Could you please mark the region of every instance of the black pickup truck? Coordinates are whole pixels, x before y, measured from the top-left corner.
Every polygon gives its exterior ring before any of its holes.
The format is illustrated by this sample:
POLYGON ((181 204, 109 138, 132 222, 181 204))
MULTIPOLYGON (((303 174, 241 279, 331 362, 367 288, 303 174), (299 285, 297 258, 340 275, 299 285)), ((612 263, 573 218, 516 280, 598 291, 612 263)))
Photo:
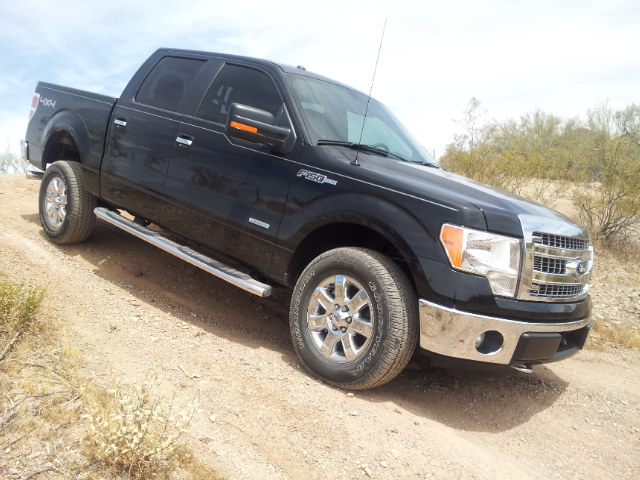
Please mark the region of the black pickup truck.
POLYGON ((269 296, 274 283, 292 288, 290 327, 294 348, 308 370, 328 383, 350 389, 371 388, 391 380, 404 368, 417 347, 434 359, 511 366, 529 372, 533 365, 562 359, 582 349, 592 323, 588 292, 594 254, 586 231, 558 213, 518 196, 449 173, 438 166, 382 104, 346 86, 303 69, 257 59, 205 52, 159 49, 140 67, 119 99, 46 83, 37 84, 22 154, 40 173, 39 213, 44 231, 54 243, 82 242, 90 235, 96 216, 258 296, 269 296))

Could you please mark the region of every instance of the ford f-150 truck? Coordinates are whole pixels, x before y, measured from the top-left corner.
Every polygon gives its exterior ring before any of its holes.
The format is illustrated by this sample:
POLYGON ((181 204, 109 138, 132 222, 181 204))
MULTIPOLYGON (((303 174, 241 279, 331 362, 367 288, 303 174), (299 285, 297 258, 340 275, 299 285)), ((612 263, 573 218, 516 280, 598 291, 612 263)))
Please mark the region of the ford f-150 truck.
POLYGON ((290 327, 294 348, 309 372, 329 383, 347 389, 373 388, 392 379, 405 367, 417 347, 435 359, 510 366, 529 372, 533 365, 562 359, 581 350, 592 324, 589 285, 594 255, 587 232, 564 216, 531 201, 448 172, 438 166, 382 104, 349 87, 305 70, 258 59, 204 52, 160 48, 141 66, 118 99, 42 82, 36 86, 22 155, 42 172, 38 211, 45 234, 54 242, 62 244, 87 240, 98 217, 258 296, 269 296, 275 284, 292 288, 290 327))

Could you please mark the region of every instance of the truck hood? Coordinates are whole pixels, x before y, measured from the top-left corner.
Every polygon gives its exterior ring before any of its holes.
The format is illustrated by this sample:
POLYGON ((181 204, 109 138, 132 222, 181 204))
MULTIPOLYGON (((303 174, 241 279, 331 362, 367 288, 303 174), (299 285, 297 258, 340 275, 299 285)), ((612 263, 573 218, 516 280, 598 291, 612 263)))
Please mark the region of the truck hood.
POLYGON ((374 155, 367 155, 367 159, 361 163, 361 168, 374 170, 379 174, 392 178, 394 188, 419 197, 460 208, 467 208, 470 203, 484 214, 487 230, 512 236, 523 237, 523 223, 562 226, 565 233, 583 234, 584 230, 567 217, 549 208, 519 195, 494 187, 436 168, 414 163, 392 161, 388 158, 379 157, 374 159, 374 155))

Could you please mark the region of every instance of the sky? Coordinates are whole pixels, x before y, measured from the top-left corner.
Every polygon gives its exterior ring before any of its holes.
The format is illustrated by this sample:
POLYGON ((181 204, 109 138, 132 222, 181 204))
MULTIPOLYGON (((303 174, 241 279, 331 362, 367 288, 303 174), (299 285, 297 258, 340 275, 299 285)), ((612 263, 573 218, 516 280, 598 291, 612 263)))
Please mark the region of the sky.
POLYGON ((448 0, 403 0, 241 1, 195 0, 110 2, 87 0, 0 0, 0 151, 19 152, 19 142, 24 137, 32 94, 39 79, 118 97, 137 67, 158 47, 171 47, 237 54, 269 59, 283 64, 298 65, 369 93, 384 26, 384 35, 371 95, 386 104, 427 150, 439 157, 462 129, 455 119, 460 119, 472 96, 480 100, 485 120, 504 121, 538 109, 567 119, 583 115, 590 109, 606 103, 615 110, 640 101, 640 50, 637 45, 640 28, 640 3, 636 0, 448 0))

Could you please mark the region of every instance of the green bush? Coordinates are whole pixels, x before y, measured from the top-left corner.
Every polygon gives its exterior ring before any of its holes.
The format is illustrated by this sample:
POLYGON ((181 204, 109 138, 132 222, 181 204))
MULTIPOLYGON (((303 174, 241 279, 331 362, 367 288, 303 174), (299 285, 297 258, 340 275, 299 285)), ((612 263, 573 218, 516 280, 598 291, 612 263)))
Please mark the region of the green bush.
MULTIPOLYGON (((513 150, 500 150, 488 144, 482 144, 470 152, 450 149, 440 162, 443 167, 453 172, 496 187, 519 194, 528 196, 534 200, 552 206, 556 196, 556 191, 563 186, 559 183, 551 185, 538 181, 553 174, 551 170, 556 168, 556 165, 546 161, 539 155, 528 156, 521 152, 513 150)), ((559 172, 554 178, 561 179, 559 172)))
POLYGON ((638 234, 638 222, 640 222, 640 162, 634 158, 633 150, 639 148, 627 138, 623 137, 605 141, 599 150, 600 161, 596 165, 599 169, 596 182, 586 184, 584 188, 576 188, 573 192, 573 203, 578 209, 580 219, 596 239, 606 246, 617 246, 633 239, 638 234))
POLYGON ((20 337, 34 326, 39 318, 43 300, 44 290, 40 288, 28 288, 23 285, 4 280, 0 280, 0 343, 0 361, 6 357, 20 337))
POLYGON ((613 246, 631 240, 637 235, 640 216, 640 107, 632 105, 622 111, 614 112, 605 105, 590 110, 584 121, 576 119, 565 120, 539 111, 524 115, 517 121, 511 120, 479 126, 478 119, 479 102, 473 98, 465 113, 468 118, 458 123, 466 128, 466 132, 458 136, 440 160, 441 165, 451 171, 500 188, 524 195, 552 207, 561 192, 565 192, 576 208, 578 218, 590 231, 592 236, 604 246, 613 246), (569 182, 576 187, 568 189, 569 182))

